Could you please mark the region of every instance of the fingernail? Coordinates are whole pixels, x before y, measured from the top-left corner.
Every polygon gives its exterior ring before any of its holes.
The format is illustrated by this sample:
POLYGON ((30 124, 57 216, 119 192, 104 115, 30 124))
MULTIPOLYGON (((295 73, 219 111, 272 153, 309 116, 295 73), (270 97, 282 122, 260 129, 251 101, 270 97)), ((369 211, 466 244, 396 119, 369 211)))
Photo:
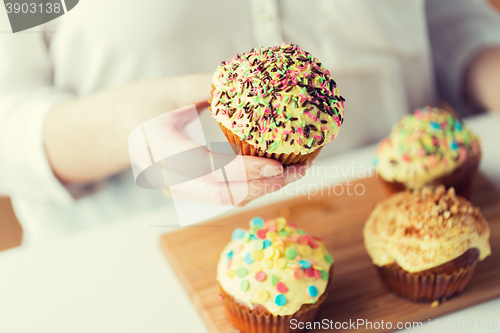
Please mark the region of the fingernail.
POLYGON ((304 174, 301 174, 300 172, 294 171, 290 171, 286 177, 285 177, 284 181, 285 185, 289 184, 298 180, 302 178, 303 178, 304 174))
POLYGON ((277 166, 269 164, 265 164, 260 170, 260 175, 263 177, 270 177, 279 175, 282 173, 282 169, 277 166))

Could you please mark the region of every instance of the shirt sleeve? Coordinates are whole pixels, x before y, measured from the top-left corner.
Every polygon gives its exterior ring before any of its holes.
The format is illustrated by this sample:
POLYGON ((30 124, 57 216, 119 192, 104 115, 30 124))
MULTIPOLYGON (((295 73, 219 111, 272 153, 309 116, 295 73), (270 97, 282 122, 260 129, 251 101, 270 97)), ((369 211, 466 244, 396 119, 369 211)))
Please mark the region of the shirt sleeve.
POLYGON ((466 73, 471 62, 480 51, 488 47, 500 46, 500 16, 489 4, 486 0, 426 0, 426 13, 429 36, 432 52, 438 91, 441 97, 453 106, 462 117, 482 111, 479 107, 466 100, 464 94, 466 73))
POLYGON ((46 155, 43 142, 43 132, 44 122, 47 114, 55 105, 74 97, 71 93, 54 87, 52 83, 53 72, 48 43, 42 26, 31 29, 26 32, 11 33, 9 22, 5 11, 0 11, 0 167, 0 194, 10 195, 14 198, 21 196, 27 199, 49 201, 64 205, 69 205, 73 204, 73 198, 53 174, 46 155))

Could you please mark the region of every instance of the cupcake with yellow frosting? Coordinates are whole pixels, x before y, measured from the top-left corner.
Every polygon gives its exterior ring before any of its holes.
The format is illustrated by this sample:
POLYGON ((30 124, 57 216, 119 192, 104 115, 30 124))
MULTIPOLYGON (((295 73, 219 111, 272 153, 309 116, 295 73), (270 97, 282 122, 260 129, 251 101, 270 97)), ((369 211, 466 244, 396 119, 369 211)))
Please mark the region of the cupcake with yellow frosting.
POLYGON ((304 164, 316 157, 323 146, 336 138, 344 119, 344 98, 340 95, 335 81, 331 78, 330 73, 318 60, 309 53, 302 50, 296 45, 286 43, 280 46, 254 49, 222 63, 215 71, 210 109, 229 142, 244 155, 249 155, 273 158, 285 165, 296 163, 304 164))
POLYGON ((401 121, 394 126, 389 136, 380 143, 377 149, 377 165, 380 178, 385 181, 392 193, 406 189, 417 189, 426 186, 437 186, 442 184, 447 188, 455 188, 457 194, 468 197, 470 195, 472 180, 479 166, 481 155, 481 149, 479 137, 464 125, 462 121, 452 116, 449 112, 435 108, 425 107, 405 116, 401 121))
POLYGON ((329 285, 329 278, 333 270, 333 259, 324 246, 321 240, 281 218, 265 221, 259 217, 254 217, 250 222, 250 229, 235 229, 229 242, 221 254, 217 269, 217 278, 220 288, 220 295, 225 307, 227 316, 235 328, 244 333, 257 332, 266 333, 291 332, 290 321, 295 318, 299 322, 312 321, 316 315, 320 306, 326 298, 329 285))
POLYGON ((373 262, 378 268, 381 277, 388 287, 400 296, 417 301, 435 301, 450 297, 463 291, 469 282, 478 262, 484 259, 491 254, 489 241, 490 231, 488 224, 478 209, 464 198, 456 195, 453 189, 445 190, 444 185, 434 189, 426 188, 419 190, 401 192, 377 204, 366 223, 364 230, 364 240, 366 249, 373 262))

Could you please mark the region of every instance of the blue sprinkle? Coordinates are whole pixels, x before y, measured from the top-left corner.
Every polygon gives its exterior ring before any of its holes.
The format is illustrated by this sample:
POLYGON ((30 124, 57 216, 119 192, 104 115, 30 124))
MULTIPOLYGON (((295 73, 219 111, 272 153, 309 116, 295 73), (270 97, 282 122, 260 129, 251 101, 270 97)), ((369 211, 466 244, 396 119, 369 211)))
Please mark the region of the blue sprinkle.
POLYGON ((462 126, 461 122, 457 119, 455 119, 454 124, 455 129, 459 130, 457 131, 462 131, 462 126))
POLYGON ((377 166, 379 161, 378 162, 378 158, 374 158, 373 163, 374 166, 377 166))
POLYGON ((318 295, 318 291, 316 287, 313 285, 312 285, 307 288, 307 293, 309 296, 313 298, 317 296, 318 295))
POLYGON ((251 253, 247 253, 244 258, 244 261, 248 264, 252 264, 254 261, 252 257, 251 253))
POLYGON ((270 245, 271 247, 272 242, 270 240, 266 239, 263 241, 263 248, 265 249, 269 247, 270 245))
POLYGON ((287 300, 285 296, 281 294, 280 294, 276 296, 275 301, 276 305, 280 306, 284 306, 287 302, 287 300))
POLYGON ((310 268, 311 267, 311 263, 307 260, 302 260, 297 263, 304 269, 310 268))
POLYGON ((253 217, 251 221, 251 225, 252 227, 256 226, 263 227, 264 225, 264 220, 260 217, 253 217))
POLYGON ((456 150, 458 149, 458 145, 455 140, 452 140, 451 145, 450 143, 450 147, 452 150, 456 150))
POLYGON ((254 240, 259 239, 254 235, 256 234, 251 234, 250 236, 250 240, 254 240))
POLYGON ((245 230, 238 228, 236 228, 233 232, 231 238, 233 240, 238 240, 242 238, 245 234, 245 230))
POLYGON ((430 122, 430 126, 435 130, 440 130, 441 128, 440 124, 436 122, 430 122))
POLYGON ((228 259, 232 258, 233 254, 233 251, 232 250, 226 254, 228 258, 228 259))

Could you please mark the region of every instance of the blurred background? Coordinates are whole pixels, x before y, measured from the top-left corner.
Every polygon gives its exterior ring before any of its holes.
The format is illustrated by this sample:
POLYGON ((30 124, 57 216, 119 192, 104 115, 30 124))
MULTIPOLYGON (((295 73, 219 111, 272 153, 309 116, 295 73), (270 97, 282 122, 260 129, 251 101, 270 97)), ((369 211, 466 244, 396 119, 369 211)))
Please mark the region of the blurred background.
MULTIPOLYGON (((0 196, 0 251, 6 250, 20 245, 22 241, 23 231, 21 226, 16 218, 15 214, 13 210, 10 198, 6 197, 0 196)), ((500 0, 490 0, 492 6, 496 8, 500 13, 500 0)))

